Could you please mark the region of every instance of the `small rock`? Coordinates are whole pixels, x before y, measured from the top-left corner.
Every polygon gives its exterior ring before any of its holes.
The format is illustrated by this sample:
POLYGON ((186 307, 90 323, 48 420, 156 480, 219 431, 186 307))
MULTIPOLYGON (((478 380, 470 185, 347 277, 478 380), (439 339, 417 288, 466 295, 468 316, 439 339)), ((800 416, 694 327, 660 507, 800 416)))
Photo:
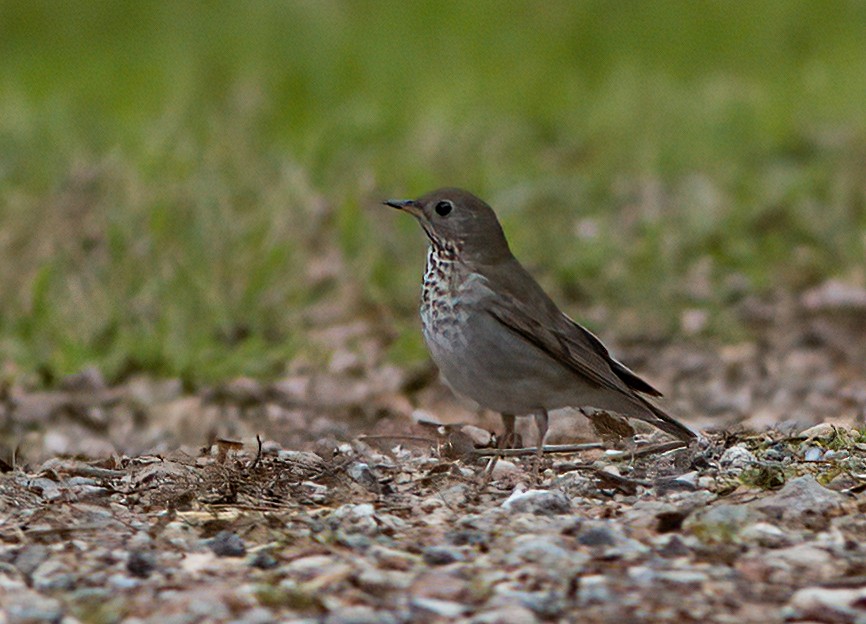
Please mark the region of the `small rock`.
POLYGON ((823 452, 821 448, 813 446, 809 446, 805 451, 804 456, 804 461, 809 462, 817 462, 822 460, 823 452))
POLYGON ((404 591, 412 584, 412 576, 405 572, 390 570, 382 570, 375 568, 367 568, 357 575, 356 580, 359 587, 370 594, 379 595, 394 591, 404 591))
POLYGON ((749 552, 738 559, 735 566, 748 581, 755 582, 764 582, 776 585, 788 585, 793 583, 812 584, 827 581, 839 575, 838 563, 828 551, 808 543, 803 543, 793 546, 775 550, 749 552))
MULTIPOLYGON (((413 597, 410 602, 410 607, 414 613, 417 611, 423 614, 429 614, 443 618, 453 619, 459 617, 468 611, 468 607, 457 602, 420 597, 413 597)), ((423 616, 418 618, 420 622, 427 620, 423 616)))
POLYGON ((67 566, 66 562, 58 558, 49 558, 38 566, 32 573, 32 587, 40 592, 64 590, 70 590, 75 587, 77 579, 67 566))
POLYGON ((362 606, 352 606, 335 610, 325 618, 324 624, 397 624, 397 620, 393 614, 385 611, 377 611, 370 607, 362 606))
POLYGON ((539 620, 530 610, 522 606, 516 604, 504 606, 493 610, 480 612, 469 621, 473 624, 536 624, 539 620))
POLYGON ((735 445, 725 450, 719 460, 721 467, 736 472, 740 472, 752 466, 756 461, 756 457, 747 449, 742 445, 735 445))
POLYGON ((133 550, 129 552, 126 567, 128 572, 134 576, 140 578, 147 578, 156 567, 156 559, 153 553, 149 551, 137 550, 133 550))
POLYGON ((219 531, 209 542, 210 549, 219 557, 243 557, 246 553, 246 549, 242 540, 236 533, 228 531, 219 531))
POLYGON ((823 455, 823 461, 840 461, 846 459, 850 456, 850 452, 846 449, 834 450, 830 449, 825 451, 823 455))
POLYGON ((561 539, 556 536, 527 534, 519 536, 514 540, 514 544, 506 560, 515 564, 526 562, 536 563, 549 570, 557 570, 570 573, 576 572, 591 559, 587 554, 567 549, 561 539))
POLYGON ((626 536, 620 532, 611 524, 604 522, 589 522, 582 525, 577 540, 580 544, 592 548, 596 558, 600 557, 606 559, 635 559, 649 552, 649 548, 640 542, 626 536))
POLYGON ((459 530, 446 533, 446 539, 451 543, 457 546, 466 546, 479 547, 485 550, 488 549, 491 538, 489 534, 482 531, 465 529, 466 530, 459 530))
POLYGON ((866 311, 866 289, 837 280, 831 279, 819 286, 808 291, 802 295, 802 304, 809 310, 813 312, 826 312, 841 311, 862 312, 866 311))
POLYGON ((489 431, 473 425, 464 425, 460 431, 470 439, 475 447, 483 448, 491 446, 492 436, 489 431))
POLYGON ((491 479, 495 481, 505 478, 519 475, 523 473, 523 471, 519 466, 512 462, 504 459, 499 459, 495 464, 491 473, 491 479))
POLYGON ((688 588, 697 589, 709 580, 707 575, 702 572, 694 570, 664 570, 656 573, 655 578, 669 585, 675 585, 684 589, 688 588))
POLYGON ((729 543, 736 539, 740 530, 750 523, 755 521, 756 514, 744 505, 718 504, 687 518, 683 524, 683 528, 690 531, 704 542, 713 543, 729 543))
POLYGON ((571 512, 571 505, 569 500, 561 491, 543 490, 534 490, 521 491, 517 489, 502 504, 503 509, 515 513, 532 513, 538 515, 548 515, 565 514, 571 512))
POLYGON ((507 588, 507 584, 503 583, 497 586, 498 597, 488 602, 488 606, 493 606, 501 600, 504 607, 514 600, 531 611, 540 618, 547 621, 554 620, 561 616, 567 607, 567 602, 560 592, 556 591, 515 591, 507 588))
POLYGON ((10 624, 28 624, 59 623, 63 617, 63 612, 60 601, 38 594, 28 591, 6 597, 4 606, 5 620, 10 624))
POLYGON ((259 550, 249 562, 251 566, 264 570, 273 569, 279 565, 279 561, 267 550, 259 550))
POLYGON ((692 553, 692 548, 690 548, 682 537, 676 534, 667 533, 659 536, 656 542, 656 548, 659 555, 666 558, 677 558, 687 556, 692 553))
MULTIPOLYGON (((254 607, 243 613, 238 619, 232 620, 232 624, 271 624, 274 620, 274 614, 269 610, 262 607, 254 607)), ((302 624, 302 622, 295 620, 291 620, 291 624, 302 624)), ((131 620, 126 621, 132 624, 131 620)), ((287 622, 285 619, 281 622, 287 622)), ((309 623, 315 624, 315 621, 309 623)))
POLYGON ((826 525, 828 518, 839 515, 847 505, 847 498, 843 495, 820 485, 812 475, 805 475, 790 481, 777 493, 749 504, 750 508, 754 509, 774 520, 782 520, 813 528, 820 528, 826 525))
POLYGON ((347 475, 352 479, 367 490, 373 493, 381 493, 381 488, 378 479, 370 468, 368 464, 361 462, 354 462, 347 468, 347 475))
POLYGON ((311 555, 306 557, 298 558, 280 568, 293 577, 297 577, 302 581, 306 581, 321 575, 331 573, 336 569, 341 569, 343 565, 339 560, 334 557, 327 555, 311 555))
POLYGON ((746 527, 741 531, 740 535, 743 540, 749 542, 753 542, 763 547, 770 548, 780 548, 788 545, 790 542, 789 534, 778 527, 772 524, 764 522, 757 522, 746 527))
POLYGON ((798 436, 806 438, 807 441, 817 439, 830 437, 834 435, 836 428, 832 423, 821 423, 820 424, 810 427, 800 432, 798 436))
POLYGON ((43 544, 31 544, 22 548, 15 557, 13 564, 23 576, 28 577, 32 574, 34 570, 48 558, 49 554, 48 550, 43 544))
POLYGON ((470 599, 470 591, 464 578, 452 568, 433 568, 422 572, 414 579, 410 592, 412 596, 453 602, 463 602, 470 599))
POLYGON ((463 561, 465 558, 461 552, 447 547, 437 546, 426 547, 422 552, 422 557, 424 562, 430 565, 445 565, 459 561, 463 561))
POLYGON ((612 598, 611 592, 607 578, 602 575, 591 575, 579 578, 579 587, 577 595, 578 606, 584 607, 599 604, 606 604, 610 602, 612 598))
POLYGON ((796 591, 789 601, 787 610, 791 611, 791 617, 785 619, 812 620, 819 622, 847 623, 861 622, 866 613, 866 587, 862 587, 850 589, 846 588, 805 587, 796 591))
POLYGON ((840 473, 827 484, 827 488, 836 491, 841 492, 857 486, 860 482, 847 473, 840 473))
POLYGON ((581 531, 578 537, 578 542, 583 545, 590 546, 613 546, 616 542, 616 537, 611 529, 605 525, 597 525, 581 531))
POLYGON ((377 544, 372 546, 367 552, 367 556, 373 560, 380 566, 384 568, 400 570, 404 571, 409 570, 417 563, 418 559, 417 555, 403 551, 383 546, 377 544))
POLYGON ((127 590, 135 588, 141 585, 141 579, 131 577, 125 574, 118 573, 110 576, 107 580, 107 586, 119 590, 127 590))
POLYGON ((659 479, 654 482, 654 486, 660 495, 665 495, 672 492, 695 491, 698 487, 698 480, 699 476, 697 471, 692 471, 672 478, 667 477, 659 479))

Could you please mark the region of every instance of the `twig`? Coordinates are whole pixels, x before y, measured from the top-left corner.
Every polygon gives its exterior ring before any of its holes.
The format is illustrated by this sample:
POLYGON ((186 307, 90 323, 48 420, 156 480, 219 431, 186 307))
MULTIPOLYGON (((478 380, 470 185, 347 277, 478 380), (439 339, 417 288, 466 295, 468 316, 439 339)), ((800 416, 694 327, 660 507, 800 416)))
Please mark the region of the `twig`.
POLYGON ((681 441, 668 442, 652 445, 631 451, 621 451, 608 454, 607 458, 613 461, 630 460, 648 455, 661 454, 680 449, 687 448, 688 444, 681 441))
POLYGON ((414 442, 435 443, 435 440, 425 437, 420 436, 398 435, 359 435, 356 440, 367 442, 365 441, 389 441, 387 440, 401 441, 399 440, 414 442))
POLYGON ((258 447, 257 449, 257 453, 254 459, 251 463, 248 469, 250 471, 255 469, 259 463, 262 456, 262 447, 263 445, 261 437, 258 433, 256 437, 258 447))
MULTIPOLYGON (((502 456, 507 457, 515 457, 533 455, 537 454, 537 447, 526 447, 515 449, 476 449, 473 454, 478 457, 502 456)), ((553 453, 573 453, 588 450, 603 449, 604 445, 600 443, 586 443, 584 444, 554 445, 543 446, 542 452, 546 454, 553 453)))

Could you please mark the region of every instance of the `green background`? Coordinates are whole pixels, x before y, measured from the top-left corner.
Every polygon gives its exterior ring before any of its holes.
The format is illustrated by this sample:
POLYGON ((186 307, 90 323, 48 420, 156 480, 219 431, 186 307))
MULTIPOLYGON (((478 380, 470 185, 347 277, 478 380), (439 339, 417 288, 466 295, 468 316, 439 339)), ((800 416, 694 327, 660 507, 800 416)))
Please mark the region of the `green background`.
POLYGON ((680 312, 691 307, 708 311, 707 336, 724 341, 744 331, 733 310, 743 297, 776 291, 796 292, 832 276, 862 280, 866 238, 866 3, 837 1, 661 2, 314 2, 0 2, 0 362, 6 377, 26 376, 42 384, 95 363, 113 380, 135 371, 178 376, 193 384, 240 374, 276 376, 291 358, 311 350, 304 336, 336 306, 335 318, 368 318, 396 329, 388 356, 401 363, 424 358, 414 316, 425 242, 412 221, 376 205, 385 196, 414 196, 443 185, 466 186, 498 209, 515 252, 567 310, 617 335, 652 335, 677 340, 680 312))

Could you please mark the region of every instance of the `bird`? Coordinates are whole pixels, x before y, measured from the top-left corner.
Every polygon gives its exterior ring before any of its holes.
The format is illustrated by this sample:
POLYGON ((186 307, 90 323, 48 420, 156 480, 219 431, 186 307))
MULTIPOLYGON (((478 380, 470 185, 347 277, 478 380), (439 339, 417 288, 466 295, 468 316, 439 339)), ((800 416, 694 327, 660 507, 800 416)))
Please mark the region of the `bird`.
POLYGON ((383 203, 414 216, 429 239, 419 310, 425 344, 444 381, 452 390, 501 415, 505 431, 502 439, 514 441, 515 417, 534 416, 537 433, 537 454, 540 461, 551 409, 574 408, 587 415, 586 407, 644 421, 687 444, 699 438, 697 433, 662 410, 646 397, 661 397, 661 392, 613 357, 601 339, 563 313, 511 251, 500 222, 490 206, 472 193, 458 188, 440 188, 415 199, 387 200, 383 203))

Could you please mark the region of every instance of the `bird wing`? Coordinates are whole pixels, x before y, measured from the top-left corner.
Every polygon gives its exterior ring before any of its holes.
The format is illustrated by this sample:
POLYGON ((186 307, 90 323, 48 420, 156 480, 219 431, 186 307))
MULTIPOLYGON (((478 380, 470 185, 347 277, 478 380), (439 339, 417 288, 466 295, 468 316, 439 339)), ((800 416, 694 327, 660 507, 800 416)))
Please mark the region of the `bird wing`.
POLYGON ((597 337, 556 309, 555 313, 545 307, 535 306, 533 310, 540 310, 548 313, 537 315, 529 311, 529 306, 508 295, 501 295, 489 303, 489 312, 501 323, 544 351, 594 385, 630 395, 633 390, 656 396, 662 394, 611 356, 607 349, 597 337))
POLYGON ((695 440, 697 434, 643 397, 638 392, 658 397, 661 393, 611 356, 607 349, 596 336, 567 317, 516 260, 494 267, 486 267, 480 278, 486 288, 481 288, 484 309, 502 324, 535 345, 572 370, 588 383, 617 393, 636 408, 626 414, 643 420, 684 441, 695 440), (490 285, 494 280, 497 284, 495 291, 490 285))
POLYGON ((663 396, 661 392, 640 377, 621 362, 614 358, 602 342, 591 332, 568 317, 563 315, 567 321, 571 326, 572 331, 575 331, 582 335, 589 344, 600 356, 606 360, 615 374, 631 389, 654 397, 659 397, 663 396))
POLYGON ((698 436, 695 432, 635 392, 649 390, 656 396, 660 393, 613 358, 598 338, 553 307, 546 310, 551 318, 541 319, 528 312, 528 306, 507 295, 502 295, 489 302, 488 311, 494 318, 574 371, 589 383, 618 393, 635 405, 639 412, 627 414, 650 423, 680 440, 690 442, 698 436))
MULTIPOLYGON (((487 301, 490 313, 501 323, 550 355, 595 385, 630 394, 635 391, 657 397, 663 394, 639 377, 624 364, 613 357, 598 337, 566 316, 534 281, 520 280, 525 288, 520 295, 501 291, 487 301)), ((523 272, 521 268, 511 270, 523 272)))

